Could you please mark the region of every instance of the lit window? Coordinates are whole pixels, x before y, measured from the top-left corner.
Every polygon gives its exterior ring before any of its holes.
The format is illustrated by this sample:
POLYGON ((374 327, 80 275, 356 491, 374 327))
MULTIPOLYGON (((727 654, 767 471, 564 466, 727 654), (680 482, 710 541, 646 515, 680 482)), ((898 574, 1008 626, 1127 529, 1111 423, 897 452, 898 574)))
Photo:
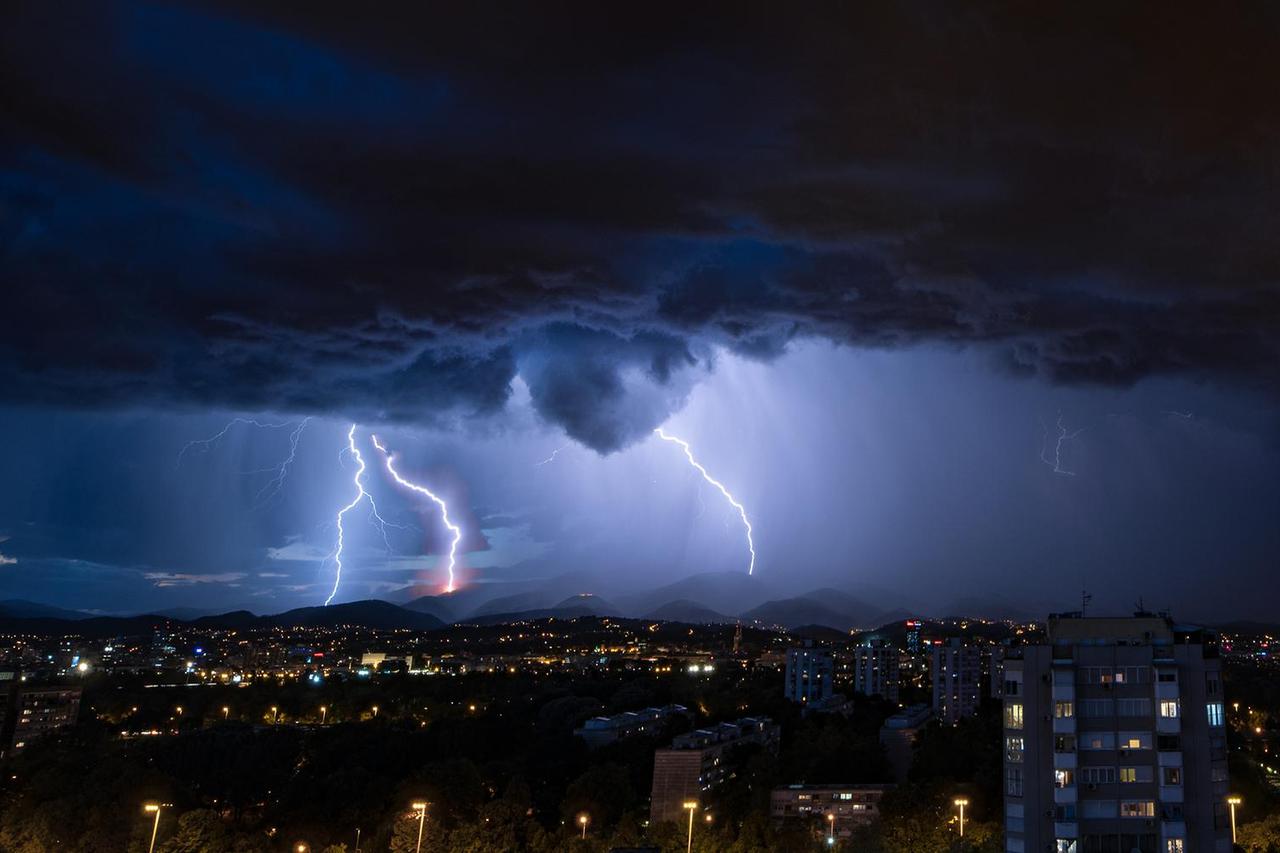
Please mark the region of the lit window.
POLYGON ((1023 729, 1023 705, 1015 703, 1013 704, 1006 704, 1004 709, 1005 715, 1005 727, 1012 729, 1023 729))
POLYGON ((1119 780, 1123 783, 1132 783, 1137 781, 1136 776, 1136 768, 1132 767, 1123 767, 1119 769, 1119 780))
POLYGON ((1208 703, 1206 707, 1207 709, 1208 722, 1210 726, 1220 727, 1224 725, 1224 707, 1222 703, 1208 703))
POLYGON ((1074 783, 1074 776, 1072 770, 1057 769, 1055 772, 1055 788, 1066 788, 1071 787, 1074 783))
POLYGON ((1149 818, 1154 817, 1155 811, 1155 805, 1153 801, 1122 801, 1120 804, 1120 816, 1123 818, 1149 818))
POLYGON ((1171 838, 1166 840, 1166 853, 1185 853, 1184 840, 1179 838, 1171 838))
POLYGON ((1164 767, 1162 777, 1162 784, 1170 786, 1181 785, 1181 777, 1180 768, 1176 767, 1164 767))
POLYGON ((1160 703, 1160 716, 1164 718, 1177 718, 1179 715, 1179 702, 1176 700, 1162 700, 1160 703))
POLYGON ((1008 736, 1006 739, 1006 760, 1011 763, 1021 763, 1024 759, 1025 742, 1023 737, 1019 736, 1008 736))
POLYGON ((1074 709, 1072 701, 1059 701, 1055 703, 1055 716, 1058 718, 1069 718, 1074 716, 1074 709))
POLYGON ((1055 849, 1056 853, 1077 853, 1078 849, 1077 839, 1057 839, 1055 849))

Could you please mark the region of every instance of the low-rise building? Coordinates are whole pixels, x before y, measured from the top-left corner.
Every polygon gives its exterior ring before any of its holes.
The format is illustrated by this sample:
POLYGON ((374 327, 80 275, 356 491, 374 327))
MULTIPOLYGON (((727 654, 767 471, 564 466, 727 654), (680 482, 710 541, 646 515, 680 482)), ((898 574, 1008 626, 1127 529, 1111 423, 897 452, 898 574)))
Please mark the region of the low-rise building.
POLYGON ((630 711, 611 716, 602 716, 589 719, 579 728, 574 730, 574 734, 584 740, 590 748, 594 749, 623 739, 643 734, 654 735, 659 731, 664 722, 675 716, 687 716, 688 712, 684 706, 673 704, 662 707, 652 707, 637 711, 630 711))
POLYGON ((670 747, 656 750, 651 797, 651 822, 678 820, 682 815, 684 801, 697 800, 737 769, 737 752, 744 746, 757 745, 776 754, 780 738, 780 727, 766 717, 750 717, 697 730, 676 737, 670 747))
POLYGON ((793 785, 776 787, 771 791, 770 804, 771 817, 775 819, 820 819, 823 830, 838 839, 849 837, 855 828, 876 822, 880 818, 879 803, 884 794, 895 786, 888 784, 833 784, 829 785, 793 785))

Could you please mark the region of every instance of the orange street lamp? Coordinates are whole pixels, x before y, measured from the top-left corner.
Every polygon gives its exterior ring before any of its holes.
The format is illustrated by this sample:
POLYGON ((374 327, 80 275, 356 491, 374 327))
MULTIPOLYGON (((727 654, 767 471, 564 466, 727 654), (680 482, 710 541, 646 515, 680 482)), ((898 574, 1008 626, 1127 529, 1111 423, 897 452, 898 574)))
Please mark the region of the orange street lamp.
POLYGON ((149 848, 149 853, 154 853, 154 851, 162 805, 158 803, 148 803, 144 805, 144 812, 149 813, 154 813, 153 831, 151 836, 149 848))
POLYGON ((830 812, 827 816, 829 826, 828 843, 829 846, 834 846, 835 842, 834 833, 834 828, 835 816, 834 812, 830 812))
POLYGON ((415 853, 420 853, 425 820, 425 816, 429 803, 422 801, 412 803, 412 808, 418 812, 419 824, 415 853))
POLYGON ((223 706, 222 710, 224 717, 224 721, 229 718, 229 710, 230 710, 228 706, 223 706))
POLYGON ((1237 841, 1236 816, 1236 807, 1242 804, 1242 798, 1238 796, 1228 796, 1227 802, 1230 808, 1230 817, 1232 836, 1232 844, 1235 845, 1237 841))
POLYGON ((326 721, 327 717, 327 706, 321 706, 320 709, 322 716, 322 725, 324 725, 326 721))
POLYGON ((578 822, 581 828, 581 838, 585 841, 587 827, 589 822, 589 816, 585 813, 578 816, 578 822))
POLYGON ((692 836, 694 815, 698 808, 698 801, 683 801, 682 808, 689 810, 688 834, 687 845, 687 853, 691 853, 692 847, 692 836))
POLYGON ((953 802, 959 809, 959 836, 963 839, 964 829, 964 810, 967 805, 969 805, 969 801, 965 798, 956 798, 953 802))

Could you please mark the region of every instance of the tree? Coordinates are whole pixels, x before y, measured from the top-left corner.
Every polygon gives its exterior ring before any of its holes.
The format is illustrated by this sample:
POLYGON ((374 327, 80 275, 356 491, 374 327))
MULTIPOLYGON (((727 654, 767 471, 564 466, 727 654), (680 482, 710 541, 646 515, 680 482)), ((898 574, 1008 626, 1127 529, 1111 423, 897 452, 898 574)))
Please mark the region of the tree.
POLYGON ((1262 820, 1241 825, 1238 829, 1237 838, 1237 845, 1249 853, 1277 853, 1280 849, 1280 814, 1272 814, 1262 820))

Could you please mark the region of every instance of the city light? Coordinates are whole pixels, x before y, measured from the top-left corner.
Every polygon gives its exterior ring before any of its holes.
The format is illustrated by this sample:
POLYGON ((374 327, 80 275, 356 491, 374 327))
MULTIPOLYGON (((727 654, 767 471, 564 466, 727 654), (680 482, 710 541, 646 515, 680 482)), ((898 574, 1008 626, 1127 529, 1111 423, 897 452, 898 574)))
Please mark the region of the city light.
POLYGON ((1230 811, 1230 819, 1232 842, 1234 846, 1237 842, 1236 808, 1241 805, 1243 801, 1241 797, 1233 795, 1227 797, 1227 801, 1230 811))
POLYGON ((416 801, 411 804, 413 809, 417 812, 419 823, 415 853, 420 853, 421 849, 425 820, 425 816, 429 803, 424 801, 416 801))
POLYGON ((585 841, 587 827, 589 820, 589 816, 585 814, 581 814, 578 818, 578 822, 581 828, 581 838, 585 841))
POLYGON ((966 798, 956 798, 952 803, 959 808, 959 836, 963 838, 964 832, 965 815, 964 811, 969 802, 966 798))
POLYGON ((158 831, 158 827, 162 808, 162 804, 158 803, 146 803, 143 807, 144 813, 154 813, 153 829, 151 834, 148 853, 154 853, 155 845, 158 831))
POLYGON ((696 801, 683 801, 682 808, 689 811, 687 846, 686 853, 691 853, 692 849, 692 836, 694 819, 694 815, 700 804, 696 801))

